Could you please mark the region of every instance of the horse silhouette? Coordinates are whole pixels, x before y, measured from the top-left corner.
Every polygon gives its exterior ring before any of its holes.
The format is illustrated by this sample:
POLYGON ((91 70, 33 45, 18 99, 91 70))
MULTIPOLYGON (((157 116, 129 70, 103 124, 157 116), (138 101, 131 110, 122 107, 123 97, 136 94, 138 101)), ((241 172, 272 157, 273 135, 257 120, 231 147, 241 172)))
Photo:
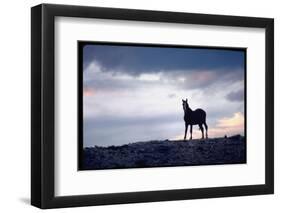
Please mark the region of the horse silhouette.
POLYGON ((203 125, 204 125, 206 133, 206 138, 208 138, 208 127, 206 123, 206 112, 202 109, 197 109, 193 111, 189 106, 187 99, 186 100, 182 100, 182 103, 184 112, 185 130, 184 140, 186 140, 186 136, 188 128, 188 125, 190 125, 190 140, 192 140, 192 131, 193 125, 199 125, 199 129, 201 130, 202 134, 202 139, 204 139, 204 132, 203 125))

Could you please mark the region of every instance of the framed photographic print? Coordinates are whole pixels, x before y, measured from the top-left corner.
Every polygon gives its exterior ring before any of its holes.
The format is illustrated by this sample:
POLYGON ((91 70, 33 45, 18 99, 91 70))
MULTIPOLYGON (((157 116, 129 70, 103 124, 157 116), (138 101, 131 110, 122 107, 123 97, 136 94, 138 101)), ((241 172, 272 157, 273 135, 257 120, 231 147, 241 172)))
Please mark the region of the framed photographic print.
POLYGON ((269 18, 261 18, 137 10, 43 4, 31 8, 32 76, 31 204, 41 208, 52 208, 144 202, 266 194, 272 194, 274 190, 274 152, 274 20, 269 18))

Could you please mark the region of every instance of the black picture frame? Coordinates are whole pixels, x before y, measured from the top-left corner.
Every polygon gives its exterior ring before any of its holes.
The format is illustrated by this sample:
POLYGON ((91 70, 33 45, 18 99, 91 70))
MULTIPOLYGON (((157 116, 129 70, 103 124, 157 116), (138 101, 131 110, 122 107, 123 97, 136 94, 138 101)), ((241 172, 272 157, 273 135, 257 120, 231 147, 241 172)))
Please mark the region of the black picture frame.
POLYGON ((217 15, 171 12, 107 8, 97 7, 74 6, 46 4, 42 4, 31 8, 31 204, 42 209, 53 208, 99 205, 162 201, 235 196, 270 194, 274 193, 274 20, 270 18, 263 18, 217 15), (55 196, 55 155, 55 90, 54 45, 54 21, 57 16, 69 17, 92 18, 139 21, 170 23, 195 24, 205 25, 228 26, 259 28, 264 28, 266 37, 265 58, 265 90, 266 97, 265 116, 265 184, 255 185, 212 187, 206 188, 169 190, 103 194, 60 196, 55 196))

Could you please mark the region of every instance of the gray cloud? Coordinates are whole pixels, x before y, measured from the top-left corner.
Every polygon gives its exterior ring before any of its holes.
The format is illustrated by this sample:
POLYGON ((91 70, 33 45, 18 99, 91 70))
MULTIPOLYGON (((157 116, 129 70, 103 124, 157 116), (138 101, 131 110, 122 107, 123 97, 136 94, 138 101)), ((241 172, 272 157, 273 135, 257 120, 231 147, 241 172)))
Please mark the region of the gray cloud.
POLYGON ((210 128, 214 126, 219 119, 233 115, 239 108, 243 109, 242 102, 234 101, 239 99, 239 94, 237 89, 243 87, 243 80, 244 74, 243 70, 188 70, 167 70, 164 72, 151 72, 145 75, 133 75, 129 74, 125 71, 121 72, 108 70, 98 64, 85 70, 84 75, 84 88, 92 89, 94 95, 84 98, 84 115, 88 115, 84 118, 84 146, 100 145, 98 146, 117 145, 139 141, 170 139, 175 136, 183 133, 184 127, 182 106, 181 105, 181 98, 189 98, 191 109, 202 108, 207 111, 207 121, 210 128), (156 110, 152 110, 155 106, 159 106, 156 110))
POLYGON ((172 93, 170 94, 168 94, 168 98, 176 98, 178 96, 176 94, 172 93))
POLYGON ((226 98, 231 101, 243 101, 244 99, 244 90, 238 90, 240 91, 229 92, 231 93, 227 94, 226 98))
POLYGON ((94 67, 89 66, 85 73, 91 78, 85 78, 84 83, 85 86, 92 86, 97 89, 104 90, 117 90, 128 89, 133 90, 140 87, 154 87, 158 85, 169 85, 174 87, 178 89, 186 90, 199 89, 205 89, 211 87, 215 88, 215 87, 223 85, 229 85, 236 82, 244 79, 244 71, 240 69, 228 70, 222 69, 224 70, 165 70, 150 72, 147 76, 156 76, 160 77, 156 80, 152 80, 150 81, 142 79, 142 73, 138 73, 138 75, 133 74, 135 73, 124 69, 120 70, 109 70, 104 67, 97 62, 93 62, 94 67))
POLYGON ((176 134, 178 130, 178 127, 185 127, 181 116, 174 114, 169 114, 162 116, 155 116, 151 115, 150 117, 132 117, 122 118, 106 116, 102 116, 93 118, 84 118, 84 147, 91 146, 94 144, 99 146, 116 145, 131 143, 141 141, 167 139, 172 135, 176 134))

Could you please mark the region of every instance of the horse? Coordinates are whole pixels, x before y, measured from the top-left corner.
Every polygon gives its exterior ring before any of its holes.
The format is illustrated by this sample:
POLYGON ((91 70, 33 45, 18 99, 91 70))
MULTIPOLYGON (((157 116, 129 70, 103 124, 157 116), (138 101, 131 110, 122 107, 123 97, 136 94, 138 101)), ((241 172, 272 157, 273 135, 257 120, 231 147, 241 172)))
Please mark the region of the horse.
POLYGON ((199 129, 201 130, 202 135, 202 139, 204 139, 204 132, 203 125, 204 125, 206 133, 206 140, 208 137, 208 127, 206 123, 206 112, 202 109, 200 109, 200 108, 193 111, 189 106, 187 98, 186 100, 183 100, 182 98, 182 103, 184 112, 185 130, 184 140, 186 140, 186 136, 188 128, 188 125, 190 125, 190 139, 188 140, 192 140, 192 131, 193 125, 199 125, 199 129))

